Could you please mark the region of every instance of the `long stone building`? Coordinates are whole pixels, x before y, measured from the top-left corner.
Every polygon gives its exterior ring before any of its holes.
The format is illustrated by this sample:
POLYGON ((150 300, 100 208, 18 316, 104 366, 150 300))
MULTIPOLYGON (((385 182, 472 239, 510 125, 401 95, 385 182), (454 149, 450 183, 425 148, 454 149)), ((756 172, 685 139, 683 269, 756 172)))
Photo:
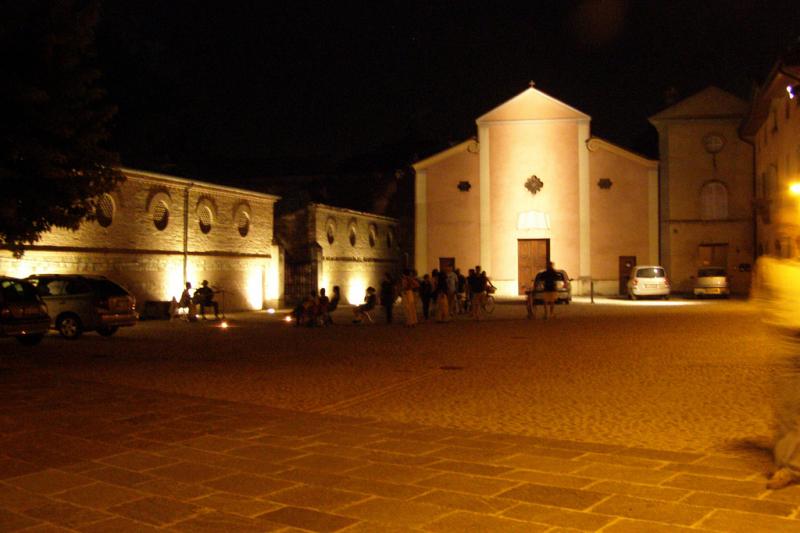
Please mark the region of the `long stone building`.
POLYGON ((0 251, 0 273, 20 277, 36 273, 79 273, 106 276, 122 284, 135 295, 140 309, 149 301, 166 301, 179 296, 186 280, 196 287, 205 279, 222 291, 217 297, 226 310, 260 309, 279 300, 282 292, 282 268, 279 248, 273 242, 273 221, 276 196, 132 169, 121 169, 127 179, 114 191, 100 198, 96 221, 85 223, 75 232, 55 228, 35 244, 27 247, 23 259, 15 259, 9 251, 0 251))

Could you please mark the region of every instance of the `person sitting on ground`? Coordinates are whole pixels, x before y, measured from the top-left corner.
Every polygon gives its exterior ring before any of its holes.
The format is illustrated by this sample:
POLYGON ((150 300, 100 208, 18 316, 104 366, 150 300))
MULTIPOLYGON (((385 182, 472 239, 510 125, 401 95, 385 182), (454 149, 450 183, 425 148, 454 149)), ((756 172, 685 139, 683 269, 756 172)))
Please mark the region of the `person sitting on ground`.
POLYGON ((192 286, 190 282, 186 282, 184 289, 179 300, 175 302, 174 307, 170 312, 170 321, 180 309, 186 309, 186 316, 188 320, 192 321, 196 320, 195 307, 193 298, 191 293, 190 293, 192 286))
POLYGON ((332 314, 337 308, 341 298, 339 286, 333 286, 333 294, 328 303, 327 308, 327 313, 326 324, 333 324, 332 314))
POLYGON ((214 291, 210 288, 207 280, 203 280, 200 288, 196 290, 194 296, 199 306, 200 315, 203 320, 205 320, 205 307, 212 307, 214 310, 215 319, 219 319, 218 312, 219 314, 219 308, 218 304, 214 299, 214 291))
POLYGON ((354 308, 355 319, 352 321, 355 323, 359 323, 363 321, 363 319, 369 317, 368 313, 375 308, 377 301, 376 289, 372 287, 368 287, 365 294, 364 303, 354 308))

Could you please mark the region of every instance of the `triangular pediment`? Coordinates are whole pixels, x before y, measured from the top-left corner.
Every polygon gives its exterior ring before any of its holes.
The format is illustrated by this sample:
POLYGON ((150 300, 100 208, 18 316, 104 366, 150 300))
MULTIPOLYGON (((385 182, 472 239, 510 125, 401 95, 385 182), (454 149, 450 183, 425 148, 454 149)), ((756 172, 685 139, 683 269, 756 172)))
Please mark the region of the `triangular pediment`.
POLYGON ((714 86, 710 86, 650 117, 651 123, 666 120, 674 120, 708 118, 726 118, 743 117, 747 114, 749 107, 748 103, 730 93, 714 86))
POLYGON ((502 104, 477 119, 476 123, 517 121, 544 120, 589 120, 589 116, 533 87, 531 87, 502 104))

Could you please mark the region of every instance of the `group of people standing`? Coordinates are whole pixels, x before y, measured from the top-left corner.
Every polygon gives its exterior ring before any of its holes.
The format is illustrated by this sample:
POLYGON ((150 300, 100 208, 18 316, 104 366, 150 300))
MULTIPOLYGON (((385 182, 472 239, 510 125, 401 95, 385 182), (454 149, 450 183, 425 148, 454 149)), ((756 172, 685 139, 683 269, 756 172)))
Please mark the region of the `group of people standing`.
POLYGON ((478 321, 481 317, 481 311, 486 295, 495 290, 486 273, 478 266, 469 270, 468 276, 464 276, 459 269, 446 265, 442 270, 434 269, 430 274, 426 274, 420 279, 415 271, 407 268, 399 279, 395 279, 390 273, 386 273, 381 281, 379 294, 372 286, 367 288, 363 304, 354 308, 355 322, 360 322, 371 316, 370 312, 380 303, 384 310, 387 323, 392 323, 394 306, 399 296, 402 301, 406 326, 413 327, 418 323, 418 302, 421 302, 423 320, 427 321, 433 317, 437 322, 449 321, 458 314, 469 313, 478 321))

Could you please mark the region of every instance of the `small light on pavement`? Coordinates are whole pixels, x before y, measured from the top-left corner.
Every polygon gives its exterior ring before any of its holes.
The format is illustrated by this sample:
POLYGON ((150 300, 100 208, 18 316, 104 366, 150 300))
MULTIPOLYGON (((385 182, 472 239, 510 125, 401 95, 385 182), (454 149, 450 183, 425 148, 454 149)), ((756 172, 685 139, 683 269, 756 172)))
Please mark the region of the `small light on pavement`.
POLYGON ((220 324, 220 328, 222 329, 226 329, 230 326, 229 325, 227 321, 222 321, 220 324))
POLYGON ((269 308, 265 311, 269 314, 275 314, 275 312, 276 312, 274 308, 269 308))
POLYGON ((292 317, 289 315, 287 315, 284 320, 286 321, 284 322, 291 323, 292 321, 292 317))

